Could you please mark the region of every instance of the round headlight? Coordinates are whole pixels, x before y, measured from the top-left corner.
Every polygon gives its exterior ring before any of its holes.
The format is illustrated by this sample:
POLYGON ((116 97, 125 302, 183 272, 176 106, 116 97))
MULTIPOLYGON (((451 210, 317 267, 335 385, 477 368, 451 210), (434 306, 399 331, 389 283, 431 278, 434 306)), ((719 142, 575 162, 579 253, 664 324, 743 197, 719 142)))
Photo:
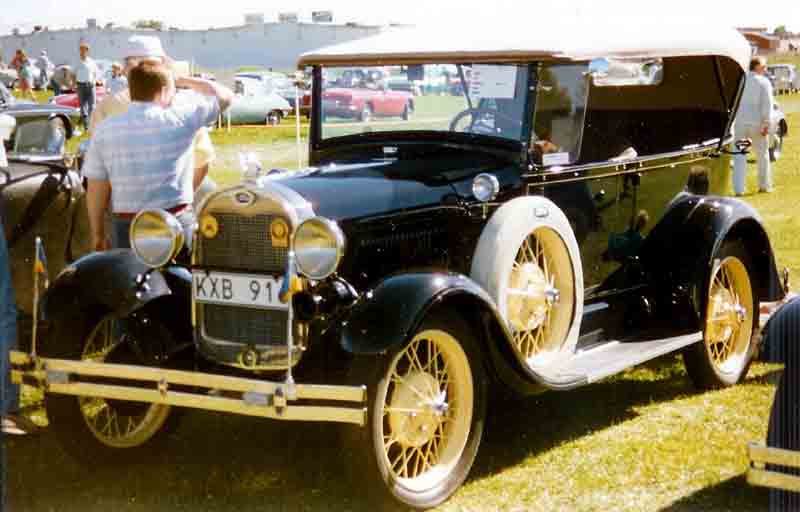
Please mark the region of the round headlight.
POLYGON ((129 233, 131 246, 136 256, 146 265, 154 268, 163 266, 176 256, 183 246, 184 242, 184 232, 180 223, 172 214, 160 209, 142 211, 136 216, 131 224, 129 233))
POLYGON ((478 201, 483 202, 489 201, 495 198, 498 193, 500 188, 498 180, 494 175, 486 173, 476 175, 473 181, 472 188, 473 194, 478 201))
POLYGON ((322 217, 315 217, 302 222, 295 232, 293 239, 293 245, 298 271, 310 279, 317 280, 324 279, 335 272, 344 252, 345 240, 343 233, 336 223, 322 217))

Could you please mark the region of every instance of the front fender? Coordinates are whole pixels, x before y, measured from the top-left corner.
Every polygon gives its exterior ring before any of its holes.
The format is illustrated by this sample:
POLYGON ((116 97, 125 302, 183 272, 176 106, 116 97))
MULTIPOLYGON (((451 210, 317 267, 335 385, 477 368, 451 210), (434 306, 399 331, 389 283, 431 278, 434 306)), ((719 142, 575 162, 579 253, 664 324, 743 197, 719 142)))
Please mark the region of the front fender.
POLYGON ((446 299, 461 295, 471 296, 484 303, 495 312, 497 308, 490 296, 475 282, 461 274, 441 272, 417 272, 391 276, 384 280, 374 288, 364 293, 350 309, 342 323, 341 338, 341 346, 345 351, 355 354, 378 354, 400 345, 414 332, 429 310, 446 299))
POLYGON ((46 319, 65 313, 71 314, 89 310, 95 307, 101 307, 120 316, 125 316, 155 299, 172 293, 165 274, 169 275, 170 282, 177 280, 172 271, 155 270, 150 273, 150 277, 145 286, 137 286, 136 277, 147 272, 148 267, 141 263, 130 250, 121 249, 105 252, 95 252, 83 257, 66 267, 53 283, 42 299, 42 311, 46 319))
POLYGON ((340 337, 341 349, 353 355, 376 355, 401 346, 409 341, 425 317, 433 308, 447 307, 464 318, 473 329, 482 346, 487 366, 498 381, 522 394, 531 394, 541 392, 547 384, 543 379, 532 379, 522 367, 511 349, 511 336, 493 300, 483 288, 474 281, 462 274, 439 272, 418 272, 390 276, 373 289, 363 294, 342 319, 340 337))

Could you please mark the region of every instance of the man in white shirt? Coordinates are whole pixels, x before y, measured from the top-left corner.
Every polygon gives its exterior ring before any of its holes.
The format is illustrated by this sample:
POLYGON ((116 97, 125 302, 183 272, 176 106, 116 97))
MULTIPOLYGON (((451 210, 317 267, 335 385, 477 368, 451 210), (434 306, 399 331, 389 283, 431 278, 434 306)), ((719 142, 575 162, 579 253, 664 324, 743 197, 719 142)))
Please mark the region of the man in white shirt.
POLYGON ((96 102, 96 98, 95 85, 100 76, 99 69, 93 59, 89 55, 90 48, 88 42, 82 41, 79 48, 80 54, 80 59, 74 69, 76 84, 76 88, 79 100, 81 117, 82 122, 85 130, 89 128, 89 121, 94 110, 96 102))
MULTIPOLYGON (((734 127, 735 140, 739 140, 748 138, 752 140, 752 148, 758 163, 759 192, 771 192, 773 189, 768 147, 768 137, 770 122, 770 118, 773 108, 773 98, 772 87, 766 75, 766 60, 758 55, 751 60, 741 100, 734 127)), ((744 193, 746 172, 746 154, 737 154, 734 158, 734 168, 733 183, 736 196, 740 196, 744 193)))
POLYGON ((39 78, 41 86, 46 89, 49 81, 49 75, 52 69, 53 69, 53 65, 49 59, 46 50, 42 50, 36 64, 40 72, 40 76, 39 78))

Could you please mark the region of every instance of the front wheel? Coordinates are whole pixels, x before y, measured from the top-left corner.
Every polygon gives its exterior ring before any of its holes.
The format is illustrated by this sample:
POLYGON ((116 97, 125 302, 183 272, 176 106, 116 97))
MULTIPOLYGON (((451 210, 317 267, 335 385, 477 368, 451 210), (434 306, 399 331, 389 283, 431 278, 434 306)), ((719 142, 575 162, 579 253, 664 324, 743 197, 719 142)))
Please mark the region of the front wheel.
POLYGON ((476 456, 482 435, 486 404, 486 377, 477 343, 467 324, 459 317, 441 314, 429 317, 421 326, 408 344, 385 355, 378 371, 373 370, 376 365, 366 362, 359 374, 368 376, 361 382, 367 384, 369 395, 368 424, 360 430, 354 430, 353 447, 360 456, 354 460, 368 460, 368 466, 351 467, 355 481, 363 481, 365 475, 373 481, 361 488, 374 490, 370 497, 382 503, 397 502, 416 508, 431 508, 449 498, 466 478, 476 456))
POLYGON ((724 244, 719 252, 709 279, 706 301, 703 340, 689 347, 683 354, 687 371, 695 386, 701 389, 712 389, 731 386, 741 381, 746 375, 753 356, 753 337, 757 317, 755 311, 756 300, 751 280, 752 270, 750 257, 742 243, 729 241, 724 244))
MULTIPOLYGON (((175 426, 177 419, 171 412, 171 406, 89 397, 80 397, 58 394, 48 394, 46 400, 46 408, 49 422, 64 449, 78 461, 90 465, 135 461, 140 459, 155 447, 155 441, 160 440, 175 426)), ((64 315, 55 319, 52 337, 46 347, 48 357, 97 362, 141 364, 140 356, 134 348, 130 332, 136 330, 134 318, 127 318, 121 321, 110 314, 102 316, 68 317, 64 315)), ((161 325, 148 322, 149 326, 144 334, 148 337, 163 335, 161 325)))
POLYGON ((362 109, 358 116, 358 120, 365 123, 370 122, 372 118, 373 114, 372 108, 367 104, 365 104, 362 109))

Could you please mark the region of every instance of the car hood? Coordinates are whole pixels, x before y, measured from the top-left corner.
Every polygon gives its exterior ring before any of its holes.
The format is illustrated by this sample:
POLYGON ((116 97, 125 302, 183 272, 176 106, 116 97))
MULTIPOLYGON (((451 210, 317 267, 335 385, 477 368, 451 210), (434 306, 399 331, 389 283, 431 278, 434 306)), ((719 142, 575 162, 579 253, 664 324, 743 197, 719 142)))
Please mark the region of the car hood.
POLYGON ((54 104, 25 103, 18 101, 13 104, 8 106, 0 107, 0 113, 6 114, 14 116, 33 115, 61 114, 69 116, 76 116, 80 113, 77 109, 54 104))
POLYGON ((8 168, 0 170, 0 191, 9 183, 16 184, 25 178, 46 174, 55 168, 64 168, 61 160, 54 157, 48 160, 39 162, 22 162, 15 160, 9 154, 8 158, 9 162, 8 168))
POLYGON ((435 162, 424 164, 419 160, 401 161, 376 161, 323 167, 296 173, 289 177, 278 179, 278 183, 292 189, 310 202, 316 215, 339 221, 391 214, 405 211, 473 200, 471 186, 474 176, 482 172, 494 172, 502 186, 514 185, 519 179, 518 169, 513 166, 487 162, 477 166, 473 161, 450 162, 446 167, 443 161, 440 168, 435 162))

